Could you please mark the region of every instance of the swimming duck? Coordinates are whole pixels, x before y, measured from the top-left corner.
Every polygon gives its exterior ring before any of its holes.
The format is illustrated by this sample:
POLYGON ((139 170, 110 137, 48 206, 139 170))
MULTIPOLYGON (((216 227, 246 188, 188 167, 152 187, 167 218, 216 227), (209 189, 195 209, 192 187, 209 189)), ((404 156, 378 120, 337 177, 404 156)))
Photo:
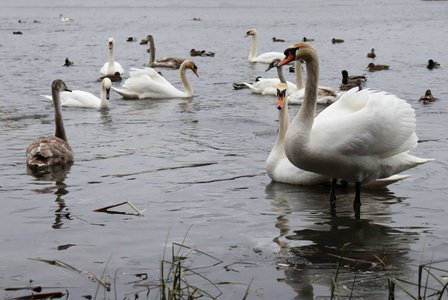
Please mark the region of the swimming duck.
POLYGON ((367 53, 367 57, 371 58, 375 58, 376 56, 374 48, 373 49, 372 47, 371 52, 367 53))
POLYGON ((108 78, 113 82, 121 81, 122 79, 122 78, 119 72, 118 71, 116 72, 115 73, 111 75, 107 75, 101 76, 101 77, 96 80, 98 81, 103 81, 104 78, 108 78))
POLYGON ((281 39, 274 37, 272 38, 273 42, 285 42, 285 40, 283 39, 281 39))
POLYGON ((333 44, 340 43, 344 43, 344 41, 345 40, 341 39, 332 38, 332 42, 333 44))
POLYGON ((215 54, 214 52, 202 50, 195 50, 194 48, 190 50, 190 56, 214 56, 215 54))
POLYGON ((430 69, 437 68, 441 66, 440 63, 436 62, 431 59, 428 60, 427 68, 430 69))
POLYGON ((434 101, 438 98, 435 98, 432 94, 432 93, 430 89, 428 89, 427 91, 426 89, 425 95, 421 97, 420 97, 419 101, 424 102, 422 103, 426 104, 430 102, 436 102, 434 101))
POLYGON ((367 80, 365 75, 348 75, 348 71, 346 70, 344 70, 340 73, 342 73, 342 84, 347 84, 356 83, 358 79, 363 83, 367 80))
POLYGON ((370 70, 369 71, 388 70, 389 70, 389 65, 376 65, 373 63, 369 63, 368 67, 366 67, 370 70))
POLYGON ((345 91, 349 90, 355 87, 358 87, 358 91, 362 90, 362 84, 361 79, 358 79, 354 82, 348 83, 340 85, 339 89, 345 91))
POLYGON ((303 36, 303 40, 302 38, 303 42, 308 42, 313 41, 316 39, 312 39, 304 37, 303 36))
POLYGON ((67 58, 66 57, 65 62, 63 66, 68 66, 66 67, 73 65, 74 63, 67 58))

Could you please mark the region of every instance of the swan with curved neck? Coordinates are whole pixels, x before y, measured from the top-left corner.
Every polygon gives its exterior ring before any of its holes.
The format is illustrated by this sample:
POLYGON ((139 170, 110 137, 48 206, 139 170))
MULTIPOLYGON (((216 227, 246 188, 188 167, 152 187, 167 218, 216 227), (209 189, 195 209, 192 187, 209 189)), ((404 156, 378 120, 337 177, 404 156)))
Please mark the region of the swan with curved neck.
POLYGON ((72 18, 67 18, 62 15, 64 14, 60 14, 61 22, 74 22, 74 19, 72 18))
POLYGON ((196 64, 191 60, 185 60, 179 68, 179 72, 184 91, 179 90, 169 83, 166 79, 151 68, 139 69, 134 69, 130 73, 130 78, 126 80, 121 89, 112 87, 112 89, 118 93, 126 99, 160 98, 186 98, 194 96, 194 92, 186 76, 186 70, 188 69, 192 70, 195 75, 199 77, 196 64))
POLYGON ((26 155, 27 164, 28 168, 38 170, 56 165, 68 163, 74 161, 74 154, 68 142, 64 126, 62 115, 62 109, 59 94, 62 91, 70 91, 62 80, 58 79, 52 82, 52 97, 54 106, 55 126, 55 135, 53 136, 40 137, 33 141, 29 147, 27 148, 26 155))
POLYGON ((356 88, 347 92, 336 102, 325 109, 315 118, 319 69, 319 61, 317 52, 313 46, 307 43, 298 43, 287 48, 284 53, 285 57, 279 65, 287 63, 293 60, 301 60, 306 62, 307 76, 305 88, 305 97, 302 105, 286 133, 284 146, 286 155, 290 162, 299 168, 333 178, 329 201, 334 205, 336 200, 335 191, 336 177, 355 184, 355 190, 354 208, 357 218, 360 214, 361 198, 361 185, 372 181, 378 178, 384 178, 430 161, 410 155, 409 151, 417 146, 418 139, 415 132, 415 112, 409 104, 395 96, 382 92, 377 92, 366 89, 358 92, 356 88))
MULTIPOLYGON (((277 67, 281 60, 282 59, 273 59, 265 71, 266 72, 275 67, 277 70, 278 78, 261 78, 253 83, 242 82, 242 84, 249 88, 253 92, 251 93, 266 95, 276 95, 276 91, 278 83, 287 83, 288 89, 294 92, 297 91, 297 85, 290 82, 287 82, 285 77, 283 73, 282 67, 277 67)), ((296 73, 296 83, 299 76, 299 84, 302 78, 298 75, 296 73)))
POLYGON ((155 60, 155 46, 154 39, 152 35, 148 35, 147 38, 149 45, 150 58, 148 63, 147 66, 150 67, 164 67, 175 68, 179 68, 181 65, 185 60, 185 59, 177 57, 166 57, 161 59, 155 60))
MULTIPOLYGON (((106 77, 102 81, 100 89, 100 98, 88 92, 83 91, 79 90, 74 90, 70 92, 66 92, 62 91, 59 95, 60 95, 60 101, 62 106, 71 107, 79 107, 99 109, 108 109, 109 107, 110 90, 112 83, 110 79, 106 77)), ((42 96, 52 101, 52 96, 44 95, 42 96)))
MULTIPOLYGON (((296 185, 321 185, 330 183, 331 179, 330 177, 311 172, 305 171, 296 167, 290 162, 286 156, 284 148, 284 141, 290 122, 288 107, 288 101, 286 101, 287 91, 287 86, 284 82, 277 85, 277 98, 276 107, 279 113, 279 126, 277 140, 269 155, 265 166, 267 175, 274 181, 284 183, 296 185)), ((408 175, 395 175, 384 179, 376 180, 366 185, 370 188, 381 188, 409 177, 408 175)))
POLYGON ((258 34, 256 30, 255 29, 251 29, 246 32, 246 35, 243 37, 252 36, 252 42, 250 51, 248 59, 251 62, 257 62, 269 64, 271 63, 273 59, 277 58, 281 59, 283 58, 283 54, 279 52, 268 52, 261 54, 257 57, 258 38, 258 34))
POLYGON ((119 63, 114 61, 114 40, 113 38, 109 38, 108 43, 109 50, 108 59, 109 57, 108 62, 106 62, 100 70, 101 74, 106 75, 114 75, 116 71, 120 73, 120 74, 124 74, 124 70, 122 67, 119 63))

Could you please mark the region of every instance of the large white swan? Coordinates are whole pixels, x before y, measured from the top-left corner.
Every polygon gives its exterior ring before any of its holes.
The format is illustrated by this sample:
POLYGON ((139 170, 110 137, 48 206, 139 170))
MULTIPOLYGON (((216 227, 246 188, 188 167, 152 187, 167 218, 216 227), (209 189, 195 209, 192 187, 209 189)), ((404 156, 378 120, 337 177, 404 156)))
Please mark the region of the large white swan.
MULTIPOLYGON (((80 107, 100 109, 104 109, 109 108, 109 102, 110 90, 112 83, 110 79, 106 77, 102 81, 100 91, 100 98, 88 92, 83 91, 79 90, 74 90, 70 92, 60 92, 60 99, 62 106, 73 107, 80 107)), ((42 95, 44 97, 52 101, 52 96, 42 95)))
POLYGON ((285 49, 285 56, 280 65, 296 60, 305 61, 307 72, 304 101, 301 107, 286 133, 284 146, 286 155, 290 162, 299 168, 333 178, 330 196, 330 201, 333 205, 336 200, 335 191, 336 177, 355 184, 356 192, 354 202, 354 209, 358 218, 360 213, 361 199, 360 193, 362 184, 370 182, 378 178, 384 178, 430 161, 410 155, 409 151, 417 146, 418 139, 415 132, 415 112, 407 102, 393 95, 382 92, 377 92, 366 89, 357 92, 357 88, 348 91, 336 102, 325 109, 315 118, 319 69, 319 61, 317 52, 313 46, 307 43, 297 43, 285 49))
POLYGON ((257 62, 269 64, 271 63, 273 59, 277 58, 282 59, 284 55, 280 52, 268 52, 261 54, 258 57, 257 55, 258 39, 258 35, 256 30, 255 29, 251 29, 246 32, 246 34, 244 37, 250 36, 254 37, 252 39, 252 43, 248 59, 251 62, 257 62))
POLYGON ((149 41, 149 48, 150 56, 149 61, 147 65, 149 67, 164 67, 175 68, 179 68, 181 65, 185 60, 184 58, 174 57, 166 57, 156 60, 155 59, 155 46, 154 39, 152 35, 148 35, 147 38, 148 43, 149 41))
POLYGON ((194 92, 186 76, 186 68, 190 69, 199 77, 196 64, 191 60, 185 60, 182 64, 179 70, 181 81, 184 88, 184 92, 176 88, 152 68, 138 69, 134 69, 130 73, 131 77, 127 79, 121 88, 116 88, 112 87, 112 89, 118 93, 126 99, 160 98, 185 98, 194 96, 194 92))
POLYGON ((119 72, 120 74, 124 74, 124 70, 122 67, 120 63, 114 61, 114 40, 113 38, 109 38, 108 42, 109 52, 109 60, 103 66, 100 71, 102 75, 112 75, 116 73, 114 72, 119 72))
MULTIPOLYGON (((280 82, 282 83, 286 83, 289 91, 296 92, 297 90, 297 82, 303 86, 302 72, 296 72, 296 84, 287 81, 283 73, 282 67, 278 67, 278 65, 282 60, 277 58, 272 60, 265 72, 266 72, 275 67, 277 68, 278 78, 261 78, 256 81, 252 83, 243 82, 243 84, 249 88, 252 93, 266 95, 276 95, 277 91, 277 86, 280 82)), ((296 66, 301 64, 299 62, 295 62, 296 66)))
POLYGON ((74 153, 68 143, 62 116, 62 109, 59 95, 60 91, 70 91, 62 80, 58 79, 52 82, 52 97, 54 106, 55 124, 55 135, 53 136, 40 137, 33 141, 26 151, 26 159, 28 168, 35 170, 39 170, 56 165, 68 163, 74 161, 74 153))
MULTIPOLYGON (((279 111, 279 127, 278 136, 275 144, 270 153, 266 162, 266 173, 273 181, 296 185, 316 185, 329 184, 332 178, 312 172, 305 171, 293 165, 286 156, 284 148, 284 142, 286 133, 289 127, 290 121, 288 109, 288 101, 284 101, 287 95, 287 86, 283 83, 279 83, 277 87, 277 102, 276 106, 279 111)), ((409 177, 409 175, 394 175, 390 177, 382 179, 378 179, 367 184, 368 188, 380 188, 404 179, 409 177)))

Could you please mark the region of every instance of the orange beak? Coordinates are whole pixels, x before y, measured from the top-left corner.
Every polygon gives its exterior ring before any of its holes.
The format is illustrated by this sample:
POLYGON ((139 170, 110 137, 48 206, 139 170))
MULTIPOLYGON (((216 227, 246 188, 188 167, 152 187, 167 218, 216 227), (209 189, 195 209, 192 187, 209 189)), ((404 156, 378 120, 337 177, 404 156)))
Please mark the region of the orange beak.
POLYGON ((248 32, 244 37, 246 37, 250 35, 248 32))
POLYGON ((283 65, 288 63, 293 60, 294 60, 294 56, 290 53, 288 53, 286 57, 278 64, 278 67, 283 66, 283 65))
POLYGON ((280 110, 284 107, 284 103, 286 95, 286 90, 281 91, 277 90, 277 103, 276 105, 278 110, 280 110))
POLYGON ((195 76, 199 77, 197 70, 197 68, 193 68, 192 71, 197 75, 195 76))

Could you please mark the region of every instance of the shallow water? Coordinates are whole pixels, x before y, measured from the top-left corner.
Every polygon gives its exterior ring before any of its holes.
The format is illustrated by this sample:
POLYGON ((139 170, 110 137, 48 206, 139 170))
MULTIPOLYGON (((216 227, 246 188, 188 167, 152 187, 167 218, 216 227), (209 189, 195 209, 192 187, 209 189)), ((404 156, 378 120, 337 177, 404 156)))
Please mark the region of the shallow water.
MULTIPOLYGON (((77 273, 28 258, 56 259, 82 270, 100 275, 104 271, 114 290, 104 298, 122 298, 143 288, 134 286, 135 273, 148 272, 150 282, 157 282, 161 257, 166 243, 179 242, 187 235, 185 243, 223 260, 222 264, 204 269, 202 273, 215 282, 233 282, 222 286, 223 299, 241 299, 250 283, 249 299, 321 299, 330 295, 330 284, 339 254, 352 259, 378 262, 373 255, 386 259, 386 265, 401 277, 415 282, 419 262, 447 258, 446 184, 447 180, 446 149, 447 88, 448 70, 444 61, 448 47, 447 1, 373 1, 366 3, 350 0, 324 5, 322 1, 283 1, 273 7, 270 1, 258 1, 256 7, 243 2, 163 2, 133 1, 130 7, 114 0, 97 6, 71 1, 55 8, 52 1, 7 1, 1 2, 0 57, 0 79, 3 89, 0 104, 0 166, 1 232, 0 287, 43 285, 45 292, 68 290, 72 299, 94 294, 98 284, 77 273), (301 187, 271 183, 264 170, 264 163, 276 139, 278 114, 272 97, 249 94, 248 90, 234 91, 231 83, 251 80, 260 75, 274 78, 276 72, 264 74, 265 65, 251 65, 247 60, 251 41, 242 37, 250 27, 259 31, 259 51, 281 51, 305 37, 312 38, 321 58, 321 85, 338 87, 342 68, 354 73, 363 73, 370 60, 364 56, 373 46, 378 54, 375 63, 391 65, 391 71, 368 73, 367 87, 391 92, 408 101, 416 111, 417 133, 422 142, 412 153, 435 161, 405 172, 410 178, 392 185, 385 191, 364 190, 361 220, 354 220, 351 203, 355 192, 350 188, 340 190, 336 212, 329 211, 327 187, 301 187), (49 94, 51 81, 61 77, 71 89, 87 90, 99 96, 99 70, 107 60, 107 41, 110 36, 116 38, 115 59, 124 66, 126 79, 131 67, 143 67, 149 58, 145 46, 125 41, 130 35, 142 40, 148 34, 155 36, 156 57, 171 56, 188 57, 191 48, 217 52, 215 57, 194 57, 200 77, 187 74, 196 94, 192 99, 146 100, 126 101, 113 92, 108 111, 64 108, 63 114, 68 137, 77 160, 67 173, 49 178, 36 178, 26 173, 25 150, 34 138, 53 133, 53 107, 39 94, 49 94), (114 208, 127 214, 106 214, 92 210, 128 200, 144 213, 140 218, 128 207, 114 208), (417 101, 429 87, 439 100, 428 106, 417 101), (441 63, 440 69, 430 71, 424 68, 429 57, 441 63), (59 13, 75 19, 75 23, 60 23, 59 13), (71 68, 62 67, 66 56, 76 63, 71 68), (334 45, 330 42, 333 37, 345 39, 345 43, 334 45), (271 43, 272 36, 285 39, 286 43, 271 43), (342 253, 342 246, 348 242, 353 243, 342 253), (286 268, 276 268, 278 263, 289 264, 286 268), (12 31, 22 31, 23 35, 13 35, 12 31)), ((379 266, 345 260, 339 278, 341 294, 347 294, 356 275, 355 294, 371 300, 386 296, 388 273, 379 266)), ((177 70, 160 69, 164 76, 176 86, 181 86, 177 70)), ((31 292, 0 290, 1 297, 17 297, 31 292)), ((407 298, 397 287, 397 297, 407 298)), ((193 265, 202 263, 201 256, 193 265)), ((292 116, 298 107, 291 107, 292 116)), ((155 289, 148 297, 155 298, 155 289)))

